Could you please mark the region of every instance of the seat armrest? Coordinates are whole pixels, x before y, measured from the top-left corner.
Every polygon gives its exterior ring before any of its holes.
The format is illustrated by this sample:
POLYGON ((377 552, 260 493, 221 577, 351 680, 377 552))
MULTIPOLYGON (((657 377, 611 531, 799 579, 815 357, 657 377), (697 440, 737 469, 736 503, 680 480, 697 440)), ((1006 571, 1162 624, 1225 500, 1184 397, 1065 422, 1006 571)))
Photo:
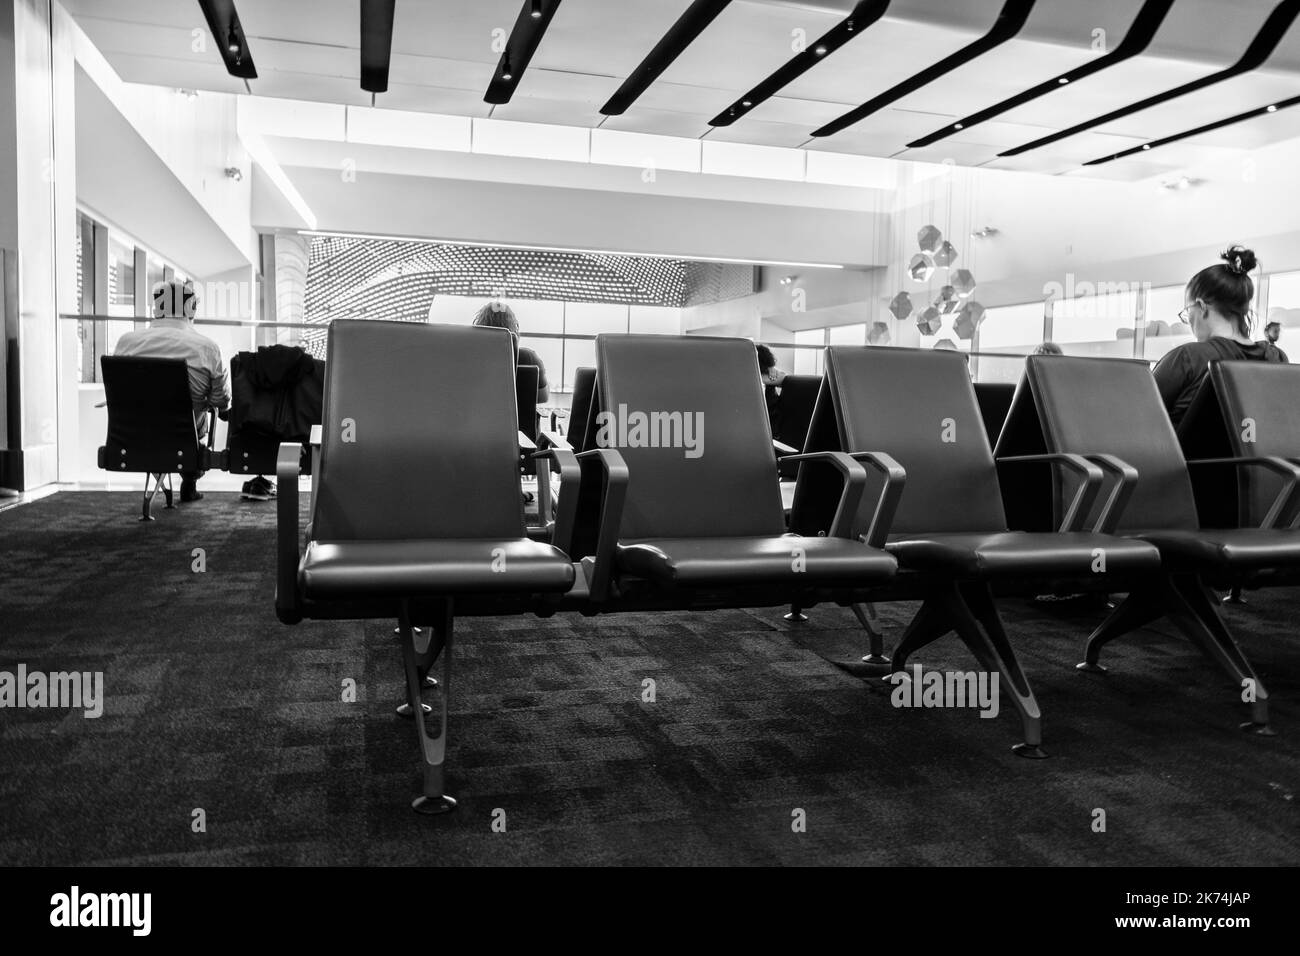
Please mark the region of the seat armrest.
POLYGON ((589 590, 590 597, 594 602, 607 599, 613 574, 614 559, 629 479, 628 467, 617 449, 599 448, 578 453, 574 459, 593 457, 600 461, 602 469, 602 495, 598 529, 597 544, 589 590))
POLYGON ((565 437, 554 431, 539 428, 538 433, 539 440, 537 444, 539 449, 555 448, 572 450, 572 447, 565 437))
POLYGON ((1063 465, 1080 474, 1083 481, 1069 505, 1058 531, 1063 533, 1079 531, 1099 493, 1104 476, 1102 469, 1081 455, 1066 453, 1046 453, 1031 455, 996 458, 996 464, 1010 464, 1044 462, 1063 465))
POLYGON ((785 457, 795 455, 799 453, 799 449, 789 445, 774 438, 772 442, 774 449, 780 457, 785 457))
POLYGON ((1286 480, 1260 525, 1260 529, 1276 529, 1281 519, 1286 518, 1286 527, 1294 529, 1300 521, 1300 516, 1297 512, 1297 493, 1300 489, 1300 465, 1281 457, 1269 456, 1200 459, 1189 459, 1188 466, 1210 464, 1261 467, 1279 474, 1286 480))
POLYGON ((323 437, 323 426, 320 424, 313 424, 310 429, 309 438, 309 445, 314 449, 319 449, 322 443, 323 437))
MULTIPOLYGON (((844 486, 828 536, 855 539, 854 526, 865 490, 867 475, 865 468, 850 454, 840 451, 820 451, 783 456, 779 459, 780 463, 796 461, 823 461, 835 467, 844 479, 844 486)), ((885 492, 888 493, 890 486, 887 480, 885 492)))
POLYGON ((215 447, 216 427, 216 423, 218 416, 216 407, 209 406, 205 413, 208 418, 208 425, 206 439, 209 452, 213 451, 215 447))
POLYGON ((517 433, 517 438, 520 454, 525 455, 536 451, 537 447, 533 440, 528 437, 521 429, 517 433))
POLYGON ((1106 454, 1089 454, 1082 456, 1115 475, 1115 481, 1092 530, 1097 533, 1112 534, 1117 526, 1137 485, 1139 474, 1136 468, 1114 455, 1106 454))
POLYGON ((275 604, 277 617, 285 624, 297 623, 302 619, 300 595, 298 591, 299 543, 299 521, 298 484, 302 444, 286 442, 279 446, 276 469, 277 485, 277 559, 275 604))
MULTIPOLYGON (((572 539, 576 521, 581 477, 581 468, 573 451, 566 447, 550 447, 535 452, 532 457, 538 460, 539 466, 546 458, 557 465, 560 475, 560 497, 551 536, 551 544, 568 555, 572 550, 572 539)), ((538 467, 537 471, 539 486, 539 502, 543 500, 543 484, 549 502, 549 468, 538 467)))

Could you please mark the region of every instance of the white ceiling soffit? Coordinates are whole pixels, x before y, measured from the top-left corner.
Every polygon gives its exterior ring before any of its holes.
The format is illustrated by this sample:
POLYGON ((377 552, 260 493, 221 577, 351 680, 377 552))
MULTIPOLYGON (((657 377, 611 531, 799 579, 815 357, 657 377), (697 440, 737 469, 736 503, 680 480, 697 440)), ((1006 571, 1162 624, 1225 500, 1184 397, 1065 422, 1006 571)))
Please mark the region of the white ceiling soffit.
MULTIPOLYGON (((797 40, 811 44, 853 10, 852 0, 732 0, 626 112, 606 118, 599 109, 689 6, 691 0, 562 0, 510 103, 493 107, 482 100, 499 56, 492 39, 510 34, 522 0, 397 0, 389 88, 373 104, 390 109, 617 130, 761 145, 1106 178, 1138 179, 1296 136, 1298 106, 1095 167, 1081 164, 1294 96, 1300 85, 1300 23, 1291 26, 1264 65, 1243 75, 1010 158, 997 154, 1226 68, 1240 58, 1281 0, 1176 0, 1143 52, 920 149, 905 145, 1103 55, 1120 43, 1146 0, 1037 0, 1021 30, 1011 38, 832 136, 811 138, 812 131, 967 46, 989 31, 1007 0, 892 0, 884 16, 729 126, 711 127, 708 122, 794 56, 797 40)), ((235 0, 259 77, 248 82, 253 95, 369 107, 372 96, 360 88, 357 0, 235 0)), ((185 0, 61 0, 125 81, 244 93, 244 82, 227 75, 197 2, 185 0)))

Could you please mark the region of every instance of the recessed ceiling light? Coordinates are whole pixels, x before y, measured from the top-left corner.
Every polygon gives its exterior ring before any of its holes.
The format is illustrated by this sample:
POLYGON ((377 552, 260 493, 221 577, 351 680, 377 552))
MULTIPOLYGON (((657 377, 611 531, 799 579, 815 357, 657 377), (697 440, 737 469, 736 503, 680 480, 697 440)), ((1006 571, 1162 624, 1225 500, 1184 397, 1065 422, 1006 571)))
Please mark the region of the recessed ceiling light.
POLYGON ((1269 105, 1266 109, 1267 112, 1272 113, 1277 111, 1276 105, 1269 105))
POLYGON ((827 48, 824 44, 820 44, 815 47, 813 52, 817 55, 821 56, 827 54, 827 48))
POLYGON ((752 101, 747 99, 742 101, 741 105, 747 108, 752 106, 752 101))
POLYGON ((1148 150, 1151 148, 1149 144, 1143 144, 1142 146, 1142 150, 1148 150))
POLYGON ((1058 83, 1063 85, 1069 83, 1069 78, 1065 77, 1058 78, 1058 83))
POLYGON ((956 130, 960 130, 963 129, 963 124, 959 123, 955 123, 953 128, 956 130))

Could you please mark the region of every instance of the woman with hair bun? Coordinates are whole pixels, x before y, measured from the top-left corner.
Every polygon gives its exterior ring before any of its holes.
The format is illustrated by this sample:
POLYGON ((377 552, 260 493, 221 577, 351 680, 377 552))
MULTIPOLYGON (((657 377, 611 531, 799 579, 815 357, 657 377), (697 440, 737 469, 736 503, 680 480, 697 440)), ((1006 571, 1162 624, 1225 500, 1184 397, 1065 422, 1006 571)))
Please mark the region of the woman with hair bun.
POLYGON ((1248 274, 1256 268, 1256 256, 1252 250, 1234 244, 1221 254, 1223 263, 1210 266, 1196 273, 1185 287, 1185 306, 1178 317, 1189 324, 1198 341, 1174 348, 1159 361, 1154 370, 1156 382, 1173 424, 1178 426, 1211 362, 1216 359, 1280 362, 1285 360, 1277 347, 1268 342, 1254 342, 1251 337, 1254 284, 1248 274))

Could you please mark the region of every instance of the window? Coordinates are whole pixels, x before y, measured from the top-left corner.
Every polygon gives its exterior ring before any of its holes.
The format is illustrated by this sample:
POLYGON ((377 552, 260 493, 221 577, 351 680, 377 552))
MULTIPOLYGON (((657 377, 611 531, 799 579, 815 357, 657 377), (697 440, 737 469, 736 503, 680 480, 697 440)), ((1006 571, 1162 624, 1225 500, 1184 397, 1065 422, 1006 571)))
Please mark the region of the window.
POLYGON ((1268 285, 1268 299, 1263 320, 1257 323, 1261 333, 1266 322, 1277 321, 1281 323, 1281 334, 1277 345, 1289 353, 1288 357, 1295 355, 1300 351, 1300 341, 1287 342, 1288 335, 1300 339, 1300 309, 1300 271, 1271 276, 1268 285))
POLYGON ((1044 339, 1044 304, 1039 301, 1025 304, 988 308, 976 334, 977 352, 1002 352, 1025 354, 1032 352, 1044 339))
POLYGON ((1178 285, 1150 289, 1147 294, 1143 326, 1144 330, 1144 343, 1140 357, 1155 361, 1176 347, 1194 340, 1190 327, 1179 318, 1179 313, 1184 307, 1185 286, 1178 285))
POLYGON ((793 374, 806 375, 821 375, 824 356, 821 347, 826 344, 827 330, 825 328, 799 331, 794 332, 794 343, 799 346, 819 346, 819 348, 799 348, 795 350, 793 374))
POLYGON ((828 345, 861 346, 866 344, 867 327, 866 323, 832 327, 828 331, 828 345))
POLYGON ((1133 357, 1133 331, 1140 289, 1135 284, 1115 283, 1124 288, 1115 288, 1095 294, 1060 299, 1053 302, 1050 339, 1063 347, 1066 354, 1100 356, 1133 357))

